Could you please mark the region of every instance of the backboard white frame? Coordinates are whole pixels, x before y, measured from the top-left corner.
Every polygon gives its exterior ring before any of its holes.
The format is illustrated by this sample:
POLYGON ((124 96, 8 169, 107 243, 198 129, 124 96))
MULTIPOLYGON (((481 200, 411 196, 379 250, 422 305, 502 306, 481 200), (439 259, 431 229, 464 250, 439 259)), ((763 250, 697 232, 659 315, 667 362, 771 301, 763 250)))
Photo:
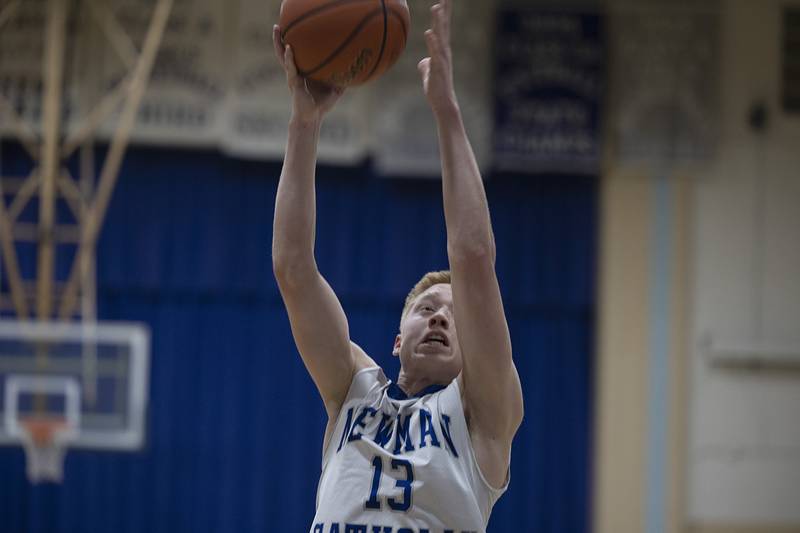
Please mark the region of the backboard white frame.
MULTIPOLYGON (((71 448, 79 448, 124 451, 134 451, 142 448, 144 444, 146 415, 148 406, 150 333, 144 324, 120 322, 99 322, 88 325, 76 322, 45 322, 6 320, 0 320, 0 340, 7 339, 48 342, 105 343, 130 346, 127 399, 126 428, 106 431, 79 428, 77 438, 69 444, 71 448)), ((20 445, 24 443, 20 436, 10 434, 5 424, 0 427, 0 445, 20 445)), ((8 410, 4 408, 4 416, 8 410)))

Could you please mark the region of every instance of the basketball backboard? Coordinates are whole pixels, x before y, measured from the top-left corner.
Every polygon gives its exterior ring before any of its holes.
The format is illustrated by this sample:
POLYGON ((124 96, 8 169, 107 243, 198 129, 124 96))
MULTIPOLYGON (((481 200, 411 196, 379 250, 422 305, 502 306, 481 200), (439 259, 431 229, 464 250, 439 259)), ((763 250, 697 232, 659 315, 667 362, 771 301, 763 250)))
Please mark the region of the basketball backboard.
POLYGON ((144 445, 148 390, 149 356, 149 331, 144 325, 129 323, 65 323, 0 320, 0 441, 0 445, 23 445, 23 437, 18 430, 26 420, 56 418, 74 425, 68 447, 103 450, 135 451, 144 445))

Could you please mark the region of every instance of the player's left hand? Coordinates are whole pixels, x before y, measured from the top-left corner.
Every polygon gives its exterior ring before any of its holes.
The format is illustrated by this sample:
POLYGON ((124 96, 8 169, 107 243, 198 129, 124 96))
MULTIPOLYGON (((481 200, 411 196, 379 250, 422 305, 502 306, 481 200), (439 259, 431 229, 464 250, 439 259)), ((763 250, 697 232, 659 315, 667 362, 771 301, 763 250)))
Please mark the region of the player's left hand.
POLYGON ((455 106, 457 102, 454 89, 453 77, 452 54, 450 40, 450 32, 452 12, 452 0, 442 0, 431 7, 432 21, 432 27, 425 32, 425 38, 429 56, 421 60, 418 65, 418 69, 422 77, 423 89, 431 107, 435 114, 451 109, 455 106))
POLYGON ((324 116, 334 107, 341 97, 345 89, 340 87, 335 87, 301 77, 295 64, 294 53, 291 47, 283 43, 281 36, 281 28, 277 25, 273 25, 273 41, 275 54, 279 63, 286 73, 287 83, 292 95, 293 105, 293 116, 303 121, 312 120, 321 121, 324 116))

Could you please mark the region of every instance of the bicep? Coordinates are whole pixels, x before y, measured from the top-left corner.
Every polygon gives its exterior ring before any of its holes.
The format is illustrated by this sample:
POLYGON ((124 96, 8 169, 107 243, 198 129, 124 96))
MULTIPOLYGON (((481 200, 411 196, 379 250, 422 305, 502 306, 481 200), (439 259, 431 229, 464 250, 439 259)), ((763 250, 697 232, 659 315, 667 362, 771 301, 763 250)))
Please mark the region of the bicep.
POLYGON ((357 367, 364 367, 368 358, 363 352, 350 342, 348 324, 343 308, 331 287, 318 272, 302 283, 292 284, 279 284, 280 289, 289 318, 294 339, 304 364, 318 389, 329 414, 338 409, 346 394, 357 367))
POLYGON ((488 257, 461 263, 451 264, 453 297, 456 327, 463 360, 463 379, 465 399, 472 416, 486 431, 499 436, 512 436, 522 418, 522 393, 518 375, 513 362, 510 336, 498 282, 492 261, 488 257))

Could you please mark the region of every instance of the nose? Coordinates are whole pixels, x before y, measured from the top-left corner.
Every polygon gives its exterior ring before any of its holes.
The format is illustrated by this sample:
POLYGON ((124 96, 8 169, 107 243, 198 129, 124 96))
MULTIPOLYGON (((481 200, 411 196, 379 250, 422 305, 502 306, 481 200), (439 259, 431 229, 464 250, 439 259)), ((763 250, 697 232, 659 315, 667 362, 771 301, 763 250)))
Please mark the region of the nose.
POLYGON ((438 327, 442 329, 449 329, 449 320, 445 313, 441 310, 437 311, 437 312, 430 316, 429 321, 429 328, 438 327))

